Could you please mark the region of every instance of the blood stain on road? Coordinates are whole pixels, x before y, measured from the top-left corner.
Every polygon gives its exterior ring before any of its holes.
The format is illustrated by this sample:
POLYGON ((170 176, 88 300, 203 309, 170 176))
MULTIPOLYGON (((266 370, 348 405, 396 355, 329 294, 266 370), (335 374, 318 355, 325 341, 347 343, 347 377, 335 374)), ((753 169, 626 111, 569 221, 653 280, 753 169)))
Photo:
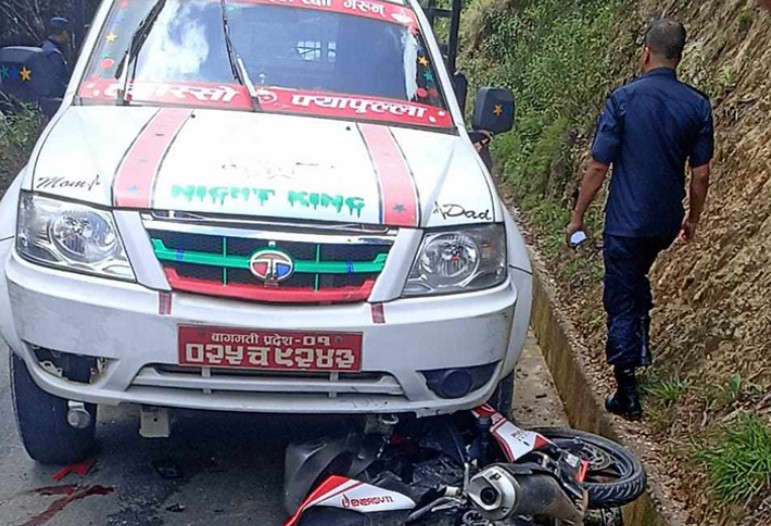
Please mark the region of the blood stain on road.
POLYGON ((25 522, 20 526, 39 526, 44 524, 49 521, 70 504, 75 501, 92 496, 104 496, 113 493, 114 489, 110 487, 100 486, 88 486, 67 485, 63 486, 55 486, 40 488, 33 491, 39 495, 44 496, 64 495, 64 497, 53 502, 48 509, 25 522))

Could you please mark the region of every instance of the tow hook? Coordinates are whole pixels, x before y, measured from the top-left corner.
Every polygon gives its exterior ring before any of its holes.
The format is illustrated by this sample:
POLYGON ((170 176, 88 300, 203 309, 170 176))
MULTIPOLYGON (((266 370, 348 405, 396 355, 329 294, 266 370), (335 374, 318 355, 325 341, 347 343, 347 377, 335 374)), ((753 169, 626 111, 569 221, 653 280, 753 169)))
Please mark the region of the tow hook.
POLYGON ((70 426, 76 429, 86 429, 91 423, 92 418, 91 414, 87 411, 84 402, 68 401, 68 411, 66 416, 67 422, 70 426))

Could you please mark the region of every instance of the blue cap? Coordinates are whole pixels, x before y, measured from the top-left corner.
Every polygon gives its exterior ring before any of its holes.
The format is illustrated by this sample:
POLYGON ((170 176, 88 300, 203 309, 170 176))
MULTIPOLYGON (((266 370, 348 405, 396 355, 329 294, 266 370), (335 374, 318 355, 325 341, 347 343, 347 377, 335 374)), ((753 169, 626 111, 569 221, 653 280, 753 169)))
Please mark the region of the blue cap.
POLYGON ((62 17, 52 17, 49 22, 49 27, 59 29, 70 31, 70 23, 66 18, 62 17))

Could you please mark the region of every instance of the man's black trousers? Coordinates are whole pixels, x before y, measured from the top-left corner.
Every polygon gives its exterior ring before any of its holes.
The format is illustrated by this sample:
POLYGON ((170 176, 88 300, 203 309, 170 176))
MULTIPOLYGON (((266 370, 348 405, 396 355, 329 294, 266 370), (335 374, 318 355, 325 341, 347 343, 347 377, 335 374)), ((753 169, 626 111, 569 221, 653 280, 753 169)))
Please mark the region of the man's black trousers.
POLYGON ((659 237, 637 238, 616 236, 607 234, 604 237, 604 259, 605 269, 603 302, 607 315, 607 323, 608 333, 606 351, 608 363, 621 368, 630 368, 650 365, 651 361, 649 343, 650 311, 653 305, 648 274, 658 254, 672 244, 674 237, 659 237))

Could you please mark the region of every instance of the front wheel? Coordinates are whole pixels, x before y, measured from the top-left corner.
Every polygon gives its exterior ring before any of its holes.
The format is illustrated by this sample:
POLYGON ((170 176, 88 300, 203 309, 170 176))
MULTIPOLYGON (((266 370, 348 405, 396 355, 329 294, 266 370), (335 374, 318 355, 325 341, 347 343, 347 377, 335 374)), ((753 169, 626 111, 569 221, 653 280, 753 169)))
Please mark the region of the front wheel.
POLYGON ((75 429, 67 423, 68 404, 66 400, 49 394, 38 387, 30 374, 24 361, 11 352, 10 369, 13 404, 20 437, 27 452, 32 459, 44 464, 67 464, 83 460, 91 451, 95 444, 96 405, 86 404, 86 408, 91 416, 91 423, 84 429, 75 429))
POLYGON ((587 474, 583 486, 588 491, 590 509, 607 509, 620 507, 635 501, 646 490, 647 476, 639 460, 625 448, 603 437, 575 430, 559 428, 537 428, 532 430, 541 434, 561 448, 589 462, 587 474))

